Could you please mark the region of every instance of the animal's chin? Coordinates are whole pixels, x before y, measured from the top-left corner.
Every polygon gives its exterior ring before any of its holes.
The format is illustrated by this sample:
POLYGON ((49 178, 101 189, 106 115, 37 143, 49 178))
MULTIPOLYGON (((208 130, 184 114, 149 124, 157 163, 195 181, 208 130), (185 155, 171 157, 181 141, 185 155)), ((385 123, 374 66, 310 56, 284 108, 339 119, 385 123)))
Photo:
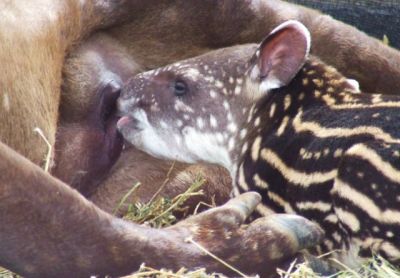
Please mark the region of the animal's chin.
POLYGON ((129 116, 124 116, 120 118, 119 118, 116 124, 116 128, 118 132, 123 140, 125 139, 125 145, 128 145, 137 146, 141 136, 141 131, 144 129, 139 125, 139 121, 129 116))

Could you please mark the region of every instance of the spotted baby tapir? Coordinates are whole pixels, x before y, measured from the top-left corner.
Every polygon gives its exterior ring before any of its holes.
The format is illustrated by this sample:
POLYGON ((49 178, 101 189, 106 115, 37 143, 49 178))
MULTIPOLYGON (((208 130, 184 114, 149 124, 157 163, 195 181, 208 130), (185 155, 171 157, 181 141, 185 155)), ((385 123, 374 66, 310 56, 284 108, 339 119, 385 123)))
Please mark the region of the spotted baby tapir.
POLYGON ((325 232, 325 240, 314 251, 319 253, 339 249, 332 254, 350 266, 360 263, 365 256, 378 253, 395 263, 400 260, 400 97, 376 95, 358 93, 356 87, 337 71, 309 54, 311 42, 309 31, 299 22, 289 21, 279 26, 257 46, 252 44, 221 49, 207 54, 138 75, 127 84, 119 101, 119 108, 124 116, 117 125, 125 138, 137 147, 157 157, 193 162, 202 161, 223 165, 229 170, 234 180, 234 192, 257 191, 263 196, 263 205, 258 206, 257 211, 263 215, 273 212, 282 212, 301 215, 319 224, 325 232))

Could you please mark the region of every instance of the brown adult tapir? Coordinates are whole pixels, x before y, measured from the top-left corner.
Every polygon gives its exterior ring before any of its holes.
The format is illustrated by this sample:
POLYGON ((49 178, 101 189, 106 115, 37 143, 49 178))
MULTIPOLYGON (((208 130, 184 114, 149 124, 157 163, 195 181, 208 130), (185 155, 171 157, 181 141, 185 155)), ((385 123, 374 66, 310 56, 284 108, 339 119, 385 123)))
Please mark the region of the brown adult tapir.
MULTIPOLYGON (((150 68, 227 45, 258 40, 277 23, 287 19, 301 17, 322 42, 315 45, 314 52, 323 58, 340 57, 337 65, 352 72, 364 88, 381 88, 384 93, 397 84, 398 54, 354 29, 315 12, 279 1, 238 1, 220 2, 216 5, 214 1, 191 2, 187 1, 159 1, 156 5, 151 1, 37 1, 22 4, 15 2, 1 2, 2 16, 0 20, 2 43, 0 47, 1 60, 7 65, 0 75, 2 99, 0 139, 3 143, 0 154, 2 158, 1 204, 0 233, 4 247, 0 252, 0 264, 26 276, 61 276, 73 269, 75 274, 84 276, 90 273, 126 273, 137 268, 141 257, 131 253, 137 260, 127 257, 128 265, 120 261, 108 260, 107 251, 102 259, 98 257, 99 252, 95 244, 85 248, 81 242, 91 243, 88 239, 96 239, 87 225, 95 229, 102 240, 99 246, 108 247, 118 245, 118 228, 106 225, 102 230, 98 221, 108 224, 115 220, 88 203, 66 185, 52 178, 31 163, 15 154, 14 149, 37 164, 42 164, 43 158, 52 153, 45 141, 32 131, 38 126, 52 147, 55 143, 60 97, 61 74, 65 53, 78 43, 97 30, 108 28, 108 32, 119 42, 129 42, 128 51, 143 68, 150 68), (373 83, 369 82, 371 76, 376 76, 384 68, 386 75, 373 83), (371 55, 370 49, 378 51, 381 55, 371 55), (333 35, 333 30, 341 36, 340 41, 333 35), (96 255, 99 260, 88 260, 96 255), (49 263, 56 267, 49 269, 49 263), (32 187, 43 189, 34 191, 32 187), (40 257, 36 250, 41 250, 40 257)), ((123 239, 135 244, 135 250, 140 250, 135 238, 123 239)), ((77 154, 84 154, 88 144, 82 144, 82 152, 76 149, 77 154)), ((168 264, 174 269, 173 259, 168 264)), ((72 166, 71 175, 77 174, 72 166)), ((107 88, 114 92, 113 86, 107 88)), ((106 136, 114 134, 107 131, 106 136)), ((253 235, 252 240, 259 238, 253 235)))

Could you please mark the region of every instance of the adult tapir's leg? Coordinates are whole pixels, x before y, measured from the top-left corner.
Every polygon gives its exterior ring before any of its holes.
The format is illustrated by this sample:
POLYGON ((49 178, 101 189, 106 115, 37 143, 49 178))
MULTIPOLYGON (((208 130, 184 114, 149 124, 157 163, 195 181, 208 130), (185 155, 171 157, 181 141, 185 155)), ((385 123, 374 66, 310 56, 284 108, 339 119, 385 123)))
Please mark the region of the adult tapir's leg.
POLYGON ((353 78, 359 81, 363 90, 367 92, 393 93, 400 90, 400 53, 363 33, 355 28, 333 19, 316 11, 301 6, 278 0, 225 0, 217 1, 207 0, 201 1, 189 0, 178 1, 160 1, 156 8, 152 9, 152 15, 141 18, 123 26, 119 26, 110 30, 110 34, 122 42, 131 42, 128 46, 130 52, 142 64, 150 68, 156 67, 213 49, 240 43, 253 42, 258 42, 276 26, 286 20, 296 19, 304 23, 312 33, 313 43, 312 52, 326 62, 335 66, 349 78, 353 78))
POLYGON ((0 238, 1 242, 0 255, 0 265, 26 277, 87 277, 91 275, 122 275, 136 270, 141 263, 160 268, 166 267, 171 269, 205 267, 210 271, 230 273, 225 267, 211 258, 186 239, 192 239, 246 273, 259 273, 266 277, 272 274, 278 263, 295 255, 297 251, 318 243, 322 235, 320 228, 301 217, 285 215, 274 215, 260 219, 246 226, 241 225, 261 200, 257 193, 246 193, 230 201, 225 205, 189 218, 174 226, 161 230, 153 229, 137 225, 115 218, 99 209, 74 190, 46 173, 40 168, 5 145, 0 143, 0 238))

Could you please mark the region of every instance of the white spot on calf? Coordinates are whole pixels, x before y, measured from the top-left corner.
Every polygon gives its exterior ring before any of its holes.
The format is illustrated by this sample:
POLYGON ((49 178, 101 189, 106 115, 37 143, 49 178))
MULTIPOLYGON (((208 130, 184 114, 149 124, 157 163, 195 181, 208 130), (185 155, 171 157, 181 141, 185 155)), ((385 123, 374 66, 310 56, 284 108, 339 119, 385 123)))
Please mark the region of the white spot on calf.
POLYGON ((213 115, 210 115, 210 126, 214 128, 216 128, 218 125, 218 123, 216 119, 213 115))
POLYGON ((241 154, 244 155, 245 153, 246 151, 247 153, 248 147, 248 142, 245 142, 242 147, 241 154))
POLYGON ((229 132, 230 131, 231 133, 235 133, 237 130, 237 125, 235 123, 231 122, 232 123, 228 124, 227 128, 229 132))
POLYGON ((227 100, 224 100, 223 103, 223 107, 227 110, 231 109, 230 108, 230 106, 227 100))
POLYGON ((218 143, 223 143, 224 142, 224 138, 222 134, 220 133, 216 133, 216 136, 215 134, 218 143))
POLYGON ((332 236, 337 243, 340 243, 342 239, 340 235, 336 232, 335 231, 332 235, 332 236))
MULTIPOLYGON (((215 81, 213 80, 215 80, 213 76, 209 75, 205 77, 205 80, 210 83, 213 82, 215 81)), ((207 73, 211 74, 213 73, 209 72, 207 73)))
POLYGON ((193 109, 181 101, 182 100, 176 99, 175 102, 174 109, 179 112, 186 112, 193 113, 194 111, 193 109))
POLYGON ((259 135, 254 141, 251 148, 251 156, 253 161, 257 161, 259 157, 260 150, 262 139, 261 135, 260 137, 259 135))
POLYGON ((233 150, 235 147, 235 141, 233 137, 231 138, 230 139, 228 143, 228 149, 229 151, 233 151, 233 150))
POLYGON ((285 116, 283 119, 281 124, 278 129, 276 134, 278 135, 276 136, 281 136, 284 132, 288 124, 289 118, 288 116, 285 116))
POLYGON ((236 86, 234 92, 235 95, 239 95, 241 92, 241 86, 236 86))
POLYGON ((223 88, 224 86, 224 85, 220 80, 216 80, 215 82, 215 86, 218 88, 223 88))
POLYGON ((290 107, 291 103, 291 97, 290 95, 286 95, 284 99, 284 110, 286 110, 290 107))
POLYGON ((233 117, 231 112, 228 112, 227 116, 227 120, 229 121, 233 121, 233 117))
POLYGON ((183 124, 182 120, 179 120, 179 118, 176 122, 177 127, 182 127, 183 125, 183 124))
POLYGON ((150 109, 152 112, 156 112, 160 111, 160 109, 158 103, 153 103, 155 104, 151 105, 150 109))
POLYGON ((217 94, 214 90, 210 90, 210 92, 209 93, 211 98, 216 98, 217 94))
POLYGON ((201 129, 204 127, 204 122, 202 118, 198 117, 196 121, 197 123, 197 127, 201 129))
POLYGON ((246 182, 245 177, 244 171, 243 164, 242 164, 239 169, 238 185, 244 190, 247 191, 249 190, 249 188, 246 182))
POLYGON ((247 129, 242 129, 240 132, 240 139, 244 139, 247 134, 247 129))
POLYGON ((167 123, 164 121, 160 121, 160 125, 163 129, 167 129, 168 127, 167 123))
POLYGON ((273 103, 270 108, 269 117, 272 118, 275 114, 276 109, 276 105, 277 104, 273 103))
POLYGON ((198 70, 193 68, 191 68, 187 70, 186 75, 188 77, 195 81, 197 81, 197 79, 200 74, 198 70))

